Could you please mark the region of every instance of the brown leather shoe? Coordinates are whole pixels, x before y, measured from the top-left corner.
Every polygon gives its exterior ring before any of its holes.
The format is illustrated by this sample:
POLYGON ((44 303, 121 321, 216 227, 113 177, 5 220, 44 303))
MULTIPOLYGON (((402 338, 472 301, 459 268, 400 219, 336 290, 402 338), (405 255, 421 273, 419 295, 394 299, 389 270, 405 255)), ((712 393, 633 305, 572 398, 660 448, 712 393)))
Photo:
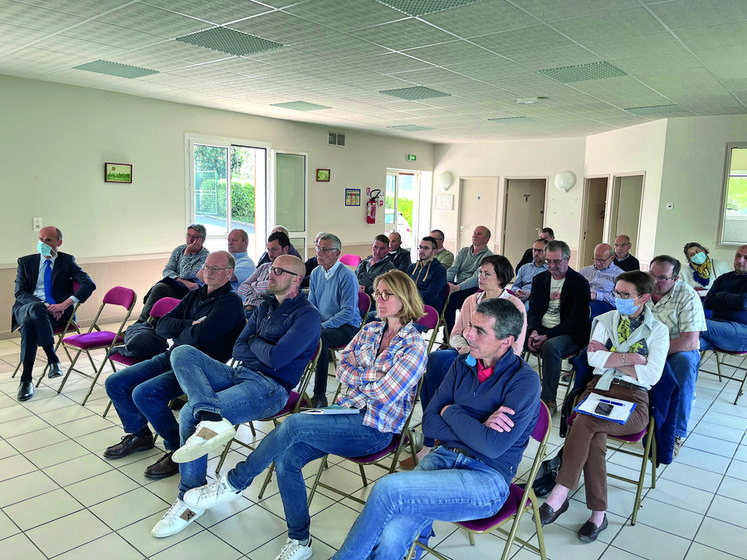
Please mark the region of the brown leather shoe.
POLYGON ((127 434, 122 437, 120 443, 114 445, 107 448, 104 453, 104 456, 108 458, 120 458, 125 457, 137 451, 146 450, 153 448, 153 435, 149 434, 144 437, 138 437, 132 434, 127 434))
POLYGON ((405 470, 410 471, 414 469, 417 463, 413 460, 412 456, 408 456, 407 458, 399 462, 399 467, 401 470, 405 470))
POLYGON ((179 471, 179 465, 172 460, 173 451, 171 451, 166 453, 155 463, 149 466, 145 469, 144 476, 150 479, 160 479, 168 477, 178 473, 179 471))
POLYGON ((584 523, 577 533, 578 538, 581 542, 588 543, 594 542, 598 537, 599 534, 608 527, 608 523, 606 515, 605 515, 600 526, 597 527, 594 523, 589 520, 584 523))
POLYGON ((539 511, 541 523, 542 526, 553 523, 559 516, 568 510, 569 506, 569 501, 567 498, 562 505, 556 510, 555 510, 545 502, 539 507, 539 511))
POLYGON ((548 408, 549 410, 550 416, 554 415, 557 410, 557 405, 556 401, 543 401, 548 408))

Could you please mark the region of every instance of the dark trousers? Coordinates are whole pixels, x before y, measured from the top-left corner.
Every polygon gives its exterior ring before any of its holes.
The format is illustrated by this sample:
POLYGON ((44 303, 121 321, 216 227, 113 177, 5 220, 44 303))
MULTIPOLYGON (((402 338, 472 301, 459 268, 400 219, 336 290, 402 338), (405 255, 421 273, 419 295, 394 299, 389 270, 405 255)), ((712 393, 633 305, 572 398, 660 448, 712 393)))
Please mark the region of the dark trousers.
POLYGON ((148 292, 145 297, 142 311, 138 319, 140 321, 147 321, 149 317, 151 309, 157 301, 165 297, 172 297, 178 299, 183 299, 189 291, 186 287, 180 284, 176 286, 176 281, 169 282, 159 281, 148 292))
POLYGON ((21 359, 23 366, 21 381, 32 381, 32 371, 38 346, 54 345, 54 337, 53 330, 68 320, 64 314, 58 322, 48 311, 45 304, 40 301, 24 304, 15 310, 15 316, 21 330, 21 359))
POLYGON ((457 291, 451 293, 444 315, 445 321, 449 331, 451 334, 456 318, 456 311, 460 310, 465 300, 471 295, 477 292, 478 287, 457 291))
POLYGON ((321 335, 322 348, 318 359, 313 394, 318 397, 324 397, 326 393, 329 361, 329 346, 333 347, 347 345, 359 331, 359 327, 350 324, 346 324, 336 328, 322 328, 321 335))

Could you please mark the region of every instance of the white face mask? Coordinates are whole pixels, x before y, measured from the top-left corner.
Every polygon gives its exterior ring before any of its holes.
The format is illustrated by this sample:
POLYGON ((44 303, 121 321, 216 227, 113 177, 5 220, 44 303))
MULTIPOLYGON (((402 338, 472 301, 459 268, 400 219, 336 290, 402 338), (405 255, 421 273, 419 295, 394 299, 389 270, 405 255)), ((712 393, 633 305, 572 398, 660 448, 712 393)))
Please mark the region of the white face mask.
POLYGON ((37 246, 37 251, 41 254, 43 258, 52 257, 52 248, 48 245, 42 242, 43 241, 38 241, 37 246))

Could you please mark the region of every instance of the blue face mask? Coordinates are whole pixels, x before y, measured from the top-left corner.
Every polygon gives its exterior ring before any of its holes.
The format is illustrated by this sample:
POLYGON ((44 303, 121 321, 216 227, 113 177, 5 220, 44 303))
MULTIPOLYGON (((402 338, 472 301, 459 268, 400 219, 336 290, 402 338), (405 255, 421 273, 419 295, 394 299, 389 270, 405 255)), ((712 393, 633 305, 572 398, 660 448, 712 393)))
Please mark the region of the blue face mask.
POLYGON ((43 258, 52 257, 52 248, 48 245, 40 241, 38 241, 37 246, 37 251, 41 254, 43 258))
POLYGON ((699 252, 692 256, 690 260, 691 260, 691 262, 698 266, 703 265, 706 261, 706 257, 707 257, 705 252, 699 252))
POLYGON ((619 313, 623 315, 629 316, 633 314, 638 310, 640 306, 634 304, 634 299, 615 298, 615 306, 619 313))

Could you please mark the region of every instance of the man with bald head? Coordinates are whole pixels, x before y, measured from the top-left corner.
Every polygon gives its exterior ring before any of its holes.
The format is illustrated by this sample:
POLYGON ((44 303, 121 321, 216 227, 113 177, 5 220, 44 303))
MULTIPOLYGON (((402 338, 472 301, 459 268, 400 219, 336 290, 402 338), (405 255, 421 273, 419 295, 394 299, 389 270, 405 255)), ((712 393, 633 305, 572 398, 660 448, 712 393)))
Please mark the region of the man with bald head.
POLYGON ((91 278, 76 264, 74 256, 57 251, 62 244, 62 233, 57 227, 47 226, 39 231, 36 253, 19 258, 15 283, 15 301, 12 308, 12 329, 21 328, 21 351, 22 373, 17 397, 19 401, 26 401, 33 396, 32 372, 38 347, 42 347, 46 355, 49 368, 48 378, 60 377, 62 373, 60 362, 54 350, 54 329, 66 323, 69 319, 76 303, 85 301, 96 288, 91 278), (75 281, 79 286, 74 290, 75 281))
POLYGON ((590 289, 590 300, 591 319, 599 315, 615 309, 615 301, 613 293, 616 277, 624 272, 612 262, 615 256, 614 249, 609 244, 601 243, 595 247, 594 252, 593 264, 582 268, 580 272, 588 281, 590 289))
POLYGON ((625 234, 620 234, 615 238, 614 245, 615 258, 614 259, 614 264, 622 270, 627 272, 629 271, 640 270, 640 264, 637 258, 635 257, 629 252, 631 247, 631 240, 629 236, 625 234))
POLYGON ((268 417, 280 411, 286 405, 289 393, 299 381, 306 365, 319 344, 321 332, 321 316, 299 289, 306 267, 299 258, 289 255, 280 255, 272 262, 267 294, 251 316, 233 348, 234 368, 210 357, 192 347, 179 347, 171 353, 171 365, 180 385, 188 397, 188 402, 181 410, 179 420, 181 446, 172 459, 180 465, 181 480, 177 500, 152 530, 153 537, 166 537, 180 532, 205 511, 187 507, 182 498, 186 491, 206 484, 207 453, 221 447, 233 437, 235 424, 268 417))
POLYGON ((703 301, 704 309, 711 312, 711 316, 706 319, 706 331, 700 334, 700 350, 707 350, 719 349, 734 352, 747 352, 747 245, 743 245, 736 250, 734 261, 734 271, 722 275, 717 278, 703 301))
POLYGON ((395 231, 389 234, 389 251, 388 255, 394 267, 406 273, 408 268, 412 263, 411 258, 411 254, 409 250, 402 247, 402 241, 401 234, 395 231))

